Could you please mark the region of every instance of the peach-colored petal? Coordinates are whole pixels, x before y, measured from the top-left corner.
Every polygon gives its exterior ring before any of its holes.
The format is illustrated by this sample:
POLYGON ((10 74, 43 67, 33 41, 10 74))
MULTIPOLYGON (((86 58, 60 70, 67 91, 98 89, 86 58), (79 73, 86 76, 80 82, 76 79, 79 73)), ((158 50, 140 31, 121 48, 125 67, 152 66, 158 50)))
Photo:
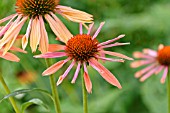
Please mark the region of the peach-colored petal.
POLYGON ((65 46, 64 45, 56 44, 49 44, 49 47, 48 52, 53 52, 63 50, 65 50, 65 46))
POLYGON ((70 7, 58 5, 56 8, 57 8, 57 12, 67 19, 73 21, 73 22, 84 23, 91 23, 93 20, 93 16, 85 12, 78 10, 74 9, 70 7))
POLYGON ((48 53, 37 55, 34 56, 34 58, 56 58, 66 56, 68 55, 64 52, 48 52, 48 53))
POLYGON ((40 31, 41 33, 40 28, 40 22, 38 18, 37 17, 33 20, 32 25, 30 37, 30 46, 32 50, 32 52, 35 52, 40 41, 41 35, 40 31))
POLYGON ((10 50, 19 52, 23 53, 27 53, 27 51, 25 51, 19 48, 12 46, 10 49, 10 50))
POLYGON ((56 84, 57 86, 61 84, 64 79, 63 76, 60 76, 56 84))
POLYGON ((133 58, 131 58, 125 55, 115 52, 107 51, 102 50, 99 52, 106 54, 118 57, 129 60, 133 60, 133 58))
POLYGON ((40 22, 40 24, 41 28, 40 26, 41 33, 41 37, 39 47, 40 45, 40 50, 43 54, 44 53, 48 52, 49 45, 47 32, 46 31, 44 23, 42 16, 39 16, 40 22))
POLYGON ((90 78, 88 74, 87 68, 84 62, 84 81, 86 88, 86 89, 88 93, 92 93, 92 84, 90 78))
POLYGON ((3 35, 5 36, 0 40, 0 47, 1 49, 3 45, 4 47, 4 43, 5 44, 9 41, 14 37, 17 35, 17 37, 23 25, 27 19, 27 17, 22 18, 21 22, 20 19, 20 17, 18 17, 18 19, 12 24, 14 25, 11 25, 7 32, 3 35))
POLYGON ((94 59, 90 59, 89 62, 92 67, 97 70, 104 79, 111 84, 118 87, 118 88, 122 88, 119 82, 113 74, 102 65, 97 61, 94 59))
POLYGON ((31 18, 28 25, 26 32, 26 33, 22 38, 22 47, 24 51, 28 43, 28 39, 30 35, 31 30, 32 22, 33 19, 31 18))
POLYGON ((10 61, 19 62, 20 60, 17 56, 13 54, 8 52, 7 52, 4 56, 2 51, 0 51, 0 52, 0 57, 10 61))
POLYGON ((44 76, 51 75, 52 74, 59 70, 68 60, 67 58, 66 60, 62 60, 54 64, 47 69, 41 74, 44 76))
POLYGON ((48 22, 52 30, 60 40, 61 41, 65 43, 67 43, 68 40, 72 37, 74 36, 68 31, 68 30, 62 22, 55 16, 54 15, 55 19, 51 17, 51 16, 47 14, 46 16, 45 14, 45 18, 48 22))
POLYGON ((19 34, 15 35, 13 39, 12 39, 6 43, 3 49, 4 53, 3 51, 3 55, 5 55, 7 51, 11 48, 15 41, 18 35, 19 34))

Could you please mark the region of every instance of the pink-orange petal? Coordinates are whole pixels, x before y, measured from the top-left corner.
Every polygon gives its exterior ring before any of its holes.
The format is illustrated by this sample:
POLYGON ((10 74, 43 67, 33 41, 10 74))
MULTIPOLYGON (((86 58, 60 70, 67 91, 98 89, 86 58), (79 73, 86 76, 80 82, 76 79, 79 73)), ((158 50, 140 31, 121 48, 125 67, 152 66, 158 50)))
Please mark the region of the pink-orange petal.
POLYGON ((19 48, 12 46, 10 49, 10 50, 19 52, 23 53, 27 53, 27 51, 25 51, 19 48))
POLYGON ((63 50, 65 49, 65 46, 64 45, 56 44, 50 44, 49 47, 48 52, 53 52, 63 50))
POLYGON ((21 61, 20 60, 17 56, 13 54, 8 52, 7 52, 4 56, 2 51, 1 50, 0 53, 0 57, 10 61, 17 62, 21 61))
POLYGON ((104 79, 111 84, 118 87, 120 90, 122 87, 119 82, 113 74, 102 65, 96 60, 94 59, 90 59, 89 62, 92 67, 97 70, 104 79))
POLYGON ((92 84, 89 76, 85 71, 84 73, 84 80, 87 92, 90 93, 92 93, 92 84))
POLYGON ((66 63, 65 60, 62 60, 58 62, 51 66, 42 73, 42 75, 47 76, 45 75, 50 75, 56 72, 57 71, 66 63))

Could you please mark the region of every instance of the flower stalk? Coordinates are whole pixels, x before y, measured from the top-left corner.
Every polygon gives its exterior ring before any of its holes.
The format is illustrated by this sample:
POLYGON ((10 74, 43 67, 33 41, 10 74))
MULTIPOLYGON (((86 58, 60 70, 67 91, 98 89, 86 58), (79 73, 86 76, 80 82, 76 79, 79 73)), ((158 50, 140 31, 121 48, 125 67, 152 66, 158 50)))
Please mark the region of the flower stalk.
MULTIPOLYGON (((1 73, 0 74, 0 82, 1 82, 3 87, 5 90, 6 94, 10 94, 10 91, 1 73)), ((13 97, 9 97, 9 100, 12 105, 14 110, 15 110, 16 113, 20 113, 20 111, 13 97)))
MULTIPOLYGON (((167 93, 168 99, 168 113, 170 113, 170 72, 168 72, 168 74, 167 79, 168 77, 167 81, 168 79, 167 87, 167 91, 168 95, 167 93)), ((169 69, 169 71, 170 71, 170 70, 169 69)))
MULTIPOLYGON (((56 86, 54 74, 53 74, 49 76, 50 80, 51 89, 52 91, 52 95, 54 99, 54 102, 56 113, 62 113, 61 110, 59 98, 58 91, 56 86)), ((49 60, 50 59, 45 59, 47 67, 48 65, 48 68, 51 64, 49 60)))
POLYGON ((87 93, 84 81, 84 75, 83 71, 84 73, 83 68, 81 68, 81 73, 82 83, 82 87, 83 101, 83 109, 84 113, 88 113, 88 106, 87 97, 87 93))

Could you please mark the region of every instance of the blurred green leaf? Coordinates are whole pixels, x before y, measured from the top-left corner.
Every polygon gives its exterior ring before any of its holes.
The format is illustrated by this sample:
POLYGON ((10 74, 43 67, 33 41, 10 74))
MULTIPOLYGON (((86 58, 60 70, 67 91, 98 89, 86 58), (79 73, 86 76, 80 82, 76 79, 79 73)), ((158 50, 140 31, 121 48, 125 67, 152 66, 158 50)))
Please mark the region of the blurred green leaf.
POLYGON ((34 88, 36 89, 26 89, 18 90, 7 95, 3 97, 0 101, 0 103, 4 100, 10 98, 8 97, 13 97, 20 94, 27 93, 36 92, 40 92, 46 95, 52 99, 54 102, 53 98, 50 93, 45 90, 34 88))
POLYGON ((35 98, 36 99, 31 99, 30 101, 26 102, 23 104, 22 105, 21 109, 21 113, 25 113, 23 112, 30 106, 35 104, 43 107, 44 108, 48 111, 49 111, 49 109, 47 105, 43 103, 43 101, 39 99, 35 98))

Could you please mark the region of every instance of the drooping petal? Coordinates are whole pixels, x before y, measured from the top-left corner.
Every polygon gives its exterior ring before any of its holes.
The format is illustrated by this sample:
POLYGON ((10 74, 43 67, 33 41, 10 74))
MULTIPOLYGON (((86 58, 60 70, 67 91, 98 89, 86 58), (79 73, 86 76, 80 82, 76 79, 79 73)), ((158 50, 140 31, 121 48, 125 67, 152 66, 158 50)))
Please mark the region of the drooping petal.
POLYGON ((0 20, 0 24, 10 19, 16 18, 15 17, 19 14, 13 14, 11 15, 6 17, 0 20))
POLYGON ((23 53, 27 53, 27 51, 25 51, 17 47, 12 46, 10 49, 10 50, 19 52, 23 53))
POLYGON ((94 59, 90 59, 89 62, 92 67, 97 70, 104 79, 111 84, 118 87, 118 88, 122 88, 119 82, 113 74, 102 65, 97 61, 94 59))
POLYGON ((17 37, 23 25, 27 19, 27 17, 22 18, 22 20, 19 19, 22 17, 19 16, 16 20, 10 27, 6 33, 5 32, 4 36, 0 41, 0 47, 1 49, 4 45, 5 44, 9 41, 15 36, 17 35, 17 37))
POLYGON ((140 77, 147 72, 153 68, 155 68, 157 65, 157 63, 153 63, 155 64, 150 65, 143 69, 135 73, 135 77, 138 78, 140 77))
POLYGON ((121 35, 120 35, 117 37, 112 39, 105 42, 103 42, 99 44, 98 43, 98 47, 104 45, 111 43, 124 37, 126 35, 123 34, 121 35))
POLYGON ((134 59, 127 56, 116 52, 106 51, 102 50, 99 52, 113 56, 119 57, 125 59, 129 60, 133 60, 134 59))
POLYGON ((66 62, 68 62, 69 59, 65 59, 67 60, 62 60, 54 64, 44 71, 42 74, 44 76, 50 75, 54 73, 60 69, 66 62))
POLYGON ((8 52, 7 52, 4 56, 2 51, 0 51, 0 52, 0 57, 10 61, 19 62, 20 60, 17 56, 13 54, 8 52))
POLYGON ((67 19, 73 21, 73 22, 84 23, 91 23, 93 19, 93 16, 85 12, 78 10, 74 9, 70 7, 58 5, 57 5, 56 9, 57 7, 57 12, 67 19))
POLYGON ((26 29, 26 33, 22 38, 22 47, 24 51, 28 43, 28 39, 30 35, 31 30, 32 22, 33 19, 31 18, 28 24, 27 31, 26 29))
POLYGON ((156 70, 155 74, 157 74, 161 72, 163 70, 164 66, 160 65, 162 66, 158 66, 160 67, 156 70))
POLYGON ((62 50, 66 50, 65 49, 66 46, 59 44, 49 44, 49 49, 48 50, 49 52, 53 52, 62 50))
POLYGON ((164 70, 163 76, 162 77, 160 81, 162 84, 165 83, 165 80, 167 76, 168 72, 168 66, 166 66, 164 70))
POLYGON ((40 24, 40 20, 36 17, 37 18, 33 19, 31 28, 30 39, 30 45, 32 52, 35 52, 40 41, 41 35, 41 33, 40 26, 41 28, 40 24))
POLYGON ((55 16, 52 16, 56 18, 55 19, 51 17, 51 16, 47 14, 46 16, 45 14, 45 18, 48 22, 52 30, 60 40, 61 41, 65 43, 67 43, 68 40, 72 37, 74 36, 68 31, 68 30, 62 22, 55 16))
POLYGON ((63 75, 60 76, 57 82, 57 86, 61 84, 63 80, 68 74, 74 65, 75 63, 74 59, 68 68, 67 68, 63 75))
POLYGON ((78 64, 76 70, 76 71, 72 80, 71 83, 75 83, 76 80, 78 76, 78 74, 80 70, 81 62, 78 62, 78 64))
POLYGON ((103 26, 105 23, 106 22, 101 22, 99 27, 93 36, 92 39, 95 39, 101 30, 103 26))
POLYGON ((38 55, 35 55, 34 58, 55 58, 62 57, 68 55, 64 52, 51 52, 47 53, 38 55))
POLYGON ((5 55, 10 48, 11 48, 14 43, 16 39, 18 34, 14 36, 14 38, 7 42, 3 48, 3 52, 4 50, 3 55, 5 55))
POLYGON ((85 63, 83 64, 84 66, 84 84, 85 82, 86 89, 88 93, 92 93, 92 84, 90 78, 88 74, 87 68, 85 63))
POLYGON ((45 28, 44 22, 42 16, 39 16, 40 23, 40 27, 41 35, 40 44, 39 44, 41 52, 44 53, 48 52, 49 45, 48 41, 48 37, 47 32, 45 28))
POLYGON ((146 80, 148 78, 154 74, 159 67, 160 66, 158 66, 154 68, 141 77, 140 80, 142 82, 146 80))

